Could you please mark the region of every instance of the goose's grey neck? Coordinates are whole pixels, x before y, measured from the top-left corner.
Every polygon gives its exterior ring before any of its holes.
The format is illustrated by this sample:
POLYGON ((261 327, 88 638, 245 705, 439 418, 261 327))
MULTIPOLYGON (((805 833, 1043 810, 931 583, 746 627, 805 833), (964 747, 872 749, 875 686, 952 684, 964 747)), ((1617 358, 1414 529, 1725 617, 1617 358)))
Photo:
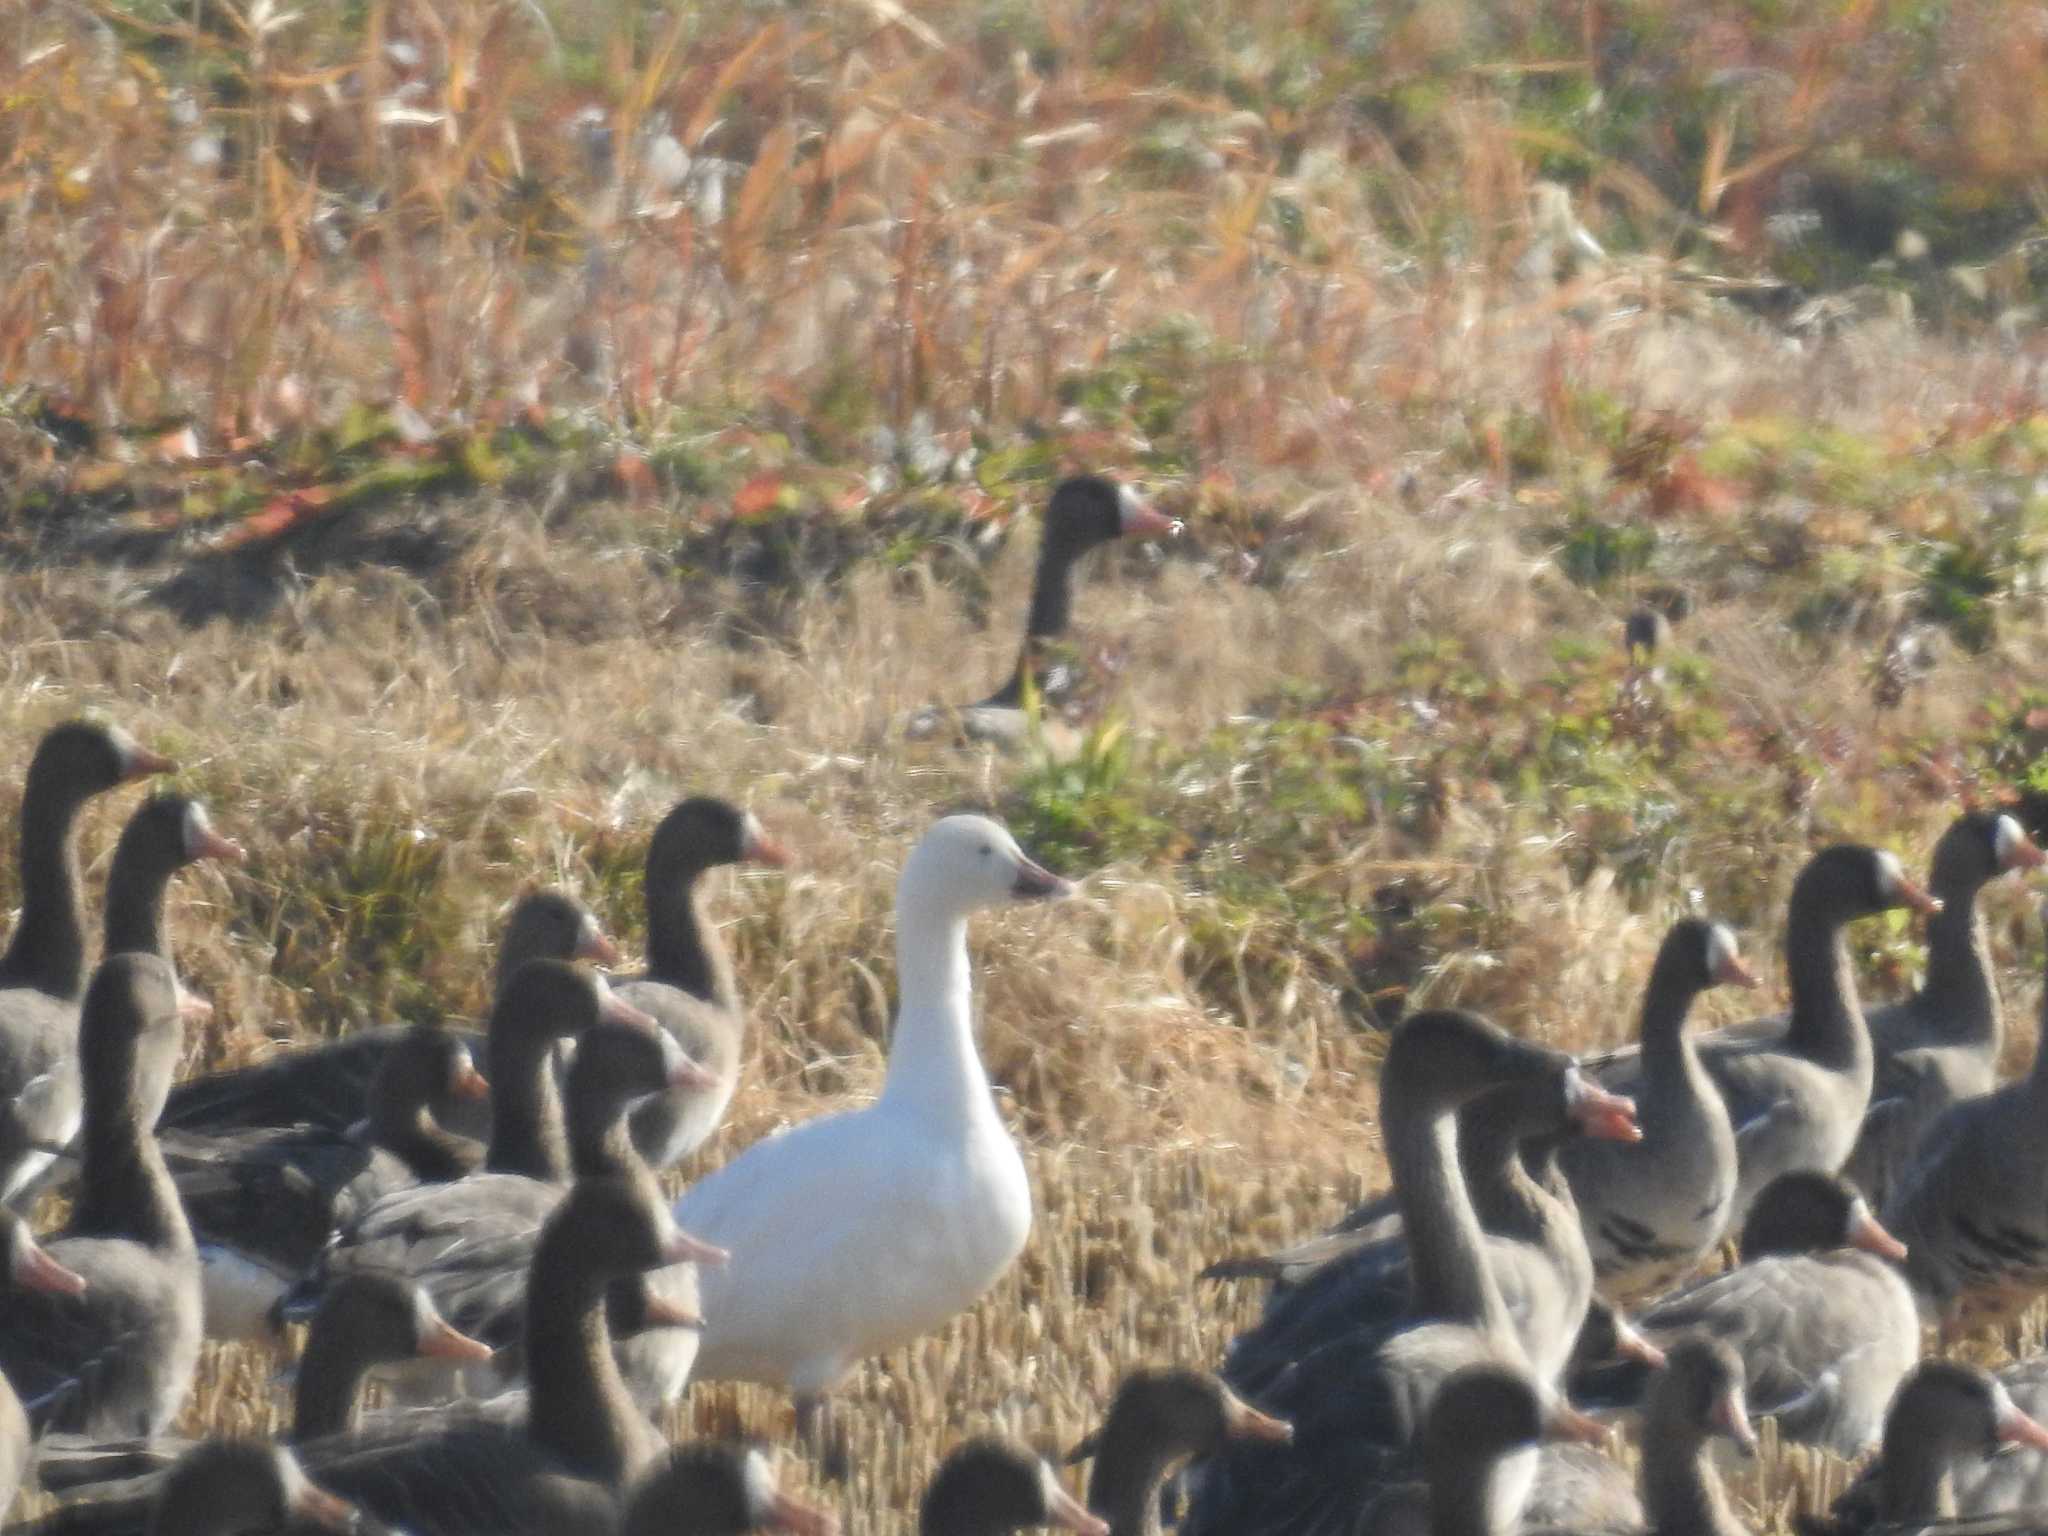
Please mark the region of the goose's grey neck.
POLYGON ((22 903, 19 918, 5 954, 0 956, 0 985, 29 987, 68 1001, 78 1001, 85 984, 85 941, 74 831, 82 801, 67 794, 56 794, 48 785, 32 782, 24 799, 18 855, 22 903))

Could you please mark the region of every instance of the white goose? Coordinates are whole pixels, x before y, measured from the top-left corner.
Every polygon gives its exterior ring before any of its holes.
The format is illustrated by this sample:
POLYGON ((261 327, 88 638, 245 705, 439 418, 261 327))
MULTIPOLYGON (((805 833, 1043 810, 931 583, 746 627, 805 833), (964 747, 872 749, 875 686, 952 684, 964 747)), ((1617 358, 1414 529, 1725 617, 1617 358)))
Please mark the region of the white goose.
POLYGON ((1073 888, 1026 857, 1006 829, 982 817, 961 815, 936 822, 913 850, 900 877, 897 900, 900 1001, 883 1092, 873 1106, 811 1120, 759 1142, 686 1193, 675 1206, 679 1222, 732 1253, 728 1265, 702 1275, 703 1336, 694 1371, 699 1380, 746 1380, 784 1387, 797 1398, 800 1428, 812 1434, 822 1397, 861 1359, 900 1346, 940 1326, 984 1294, 1020 1254, 1031 1225, 1031 1195, 1022 1158, 999 1117, 973 1035, 966 925, 970 913, 1009 901, 1063 897, 1073 888))

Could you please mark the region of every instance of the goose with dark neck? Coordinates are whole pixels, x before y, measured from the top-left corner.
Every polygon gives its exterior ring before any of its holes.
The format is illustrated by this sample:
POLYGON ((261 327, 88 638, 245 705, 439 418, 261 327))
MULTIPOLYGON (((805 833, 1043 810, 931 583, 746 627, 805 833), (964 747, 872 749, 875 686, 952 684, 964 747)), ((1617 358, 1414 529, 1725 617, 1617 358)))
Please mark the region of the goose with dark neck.
MULTIPOLYGON (((1779 1176, 1759 1199, 1744 1226, 1738 1267, 1684 1286, 1638 1312, 1635 1326, 1664 1348, 1688 1333, 1703 1332, 1727 1342, 1742 1357, 1753 1411, 1775 1417, 1784 1440, 1820 1446, 1848 1459, 1875 1445, 1891 1393, 1919 1356, 1920 1328, 1914 1301, 1897 1264, 1907 1252, 1873 1217, 1861 1195, 1837 1176, 1806 1172, 1779 1176)), ((1642 1400, 1648 1375, 1639 1365, 1625 1364, 1586 1371, 1572 1386, 1575 1402, 1619 1407, 1642 1400)))
MULTIPOLYGON (((311 1126, 337 1133, 347 1132, 365 1116, 370 1086, 386 1053, 405 1037, 410 1026, 380 1026, 353 1031, 337 1042, 282 1051, 254 1065, 200 1075, 173 1088, 160 1124, 165 1128, 213 1134, 251 1127, 311 1126)), ((493 990, 495 998, 524 963, 534 959, 583 960, 615 966, 620 955, 586 906, 562 891, 536 890, 521 897, 510 912, 498 950, 493 990)), ((481 1142, 489 1133, 489 1103, 464 1101, 441 1122, 444 1129, 481 1142)), ((479 1030, 457 1030, 481 1070, 491 1074, 487 1040, 479 1030)))
MULTIPOLYGON (((509 1386, 523 1374, 522 1329, 528 1306, 527 1269, 544 1222, 564 1196, 561 1182, 513 1174, 488 1174, 470 1180, 398 1192, 376 1203, 338 1240, 313 1278, 290 1303, 302 1310, 333 1277, 362 1270, 396 1272, 414 1277, 452 1324, 498 1349, 486 1371, 464 1373, 496 1387, 509 1386)), ((661 1198, 652 1174, 637 1156, 623 1122, 630 1104, 677 1083, 704 1082, 704 1075, 668 1037, 638 1015, 603 1018, 599 995, 590 976, 580 996, 563 996, 549 1015, 581 1027, 568 1082, 568 1122, 577 1180, 617 1178, 650 1199, 661 1198)), ((696 1350, 695 1275, 687 1269, 622 1281, 611 1317, 639 1331, 618 1343, 640 1401, 669 1402, 680 1393, 696 1350)), ((420 1360, 384 1374, 414 1399, 439 1400, 454 1387, 452 1365, 420 1360)))
POLYGON ((172 769, 174 764, 142 748, 121 729, 75 720, 47 732, 30 763, 19 818, 20 915, 0 963, 0 1203, 18 1200, 49 1165, 55 1148, 67 1146, 77 1131, 76 1059, 80 998, 85 982, 86 929, 81 911, 75 829, 78 815, 87 800, 127 782, 172 769))
MULTIPOLYGON (((491 1348, 456 1331, 440 1317, 423 1291, 401 1277, 366 1273, 344 1277, 323 1299, 310 1324, 296 1374, 291 1438, 298 1442, 358 1431, 364 1423, 360 1389, 370 1368, 425 1356, 478 1361, 489 1360, 491 1348)), ((192 1448, 192 1442, 171 1437, 115 1442, 54 1435, 41 1442, 38 1477, 45 1492, 73 1496, 86 1489, 94 1499, 150 1494, 173 1464, 192 1448)))
POLYGON ((2009 872, 2041 868, 2045 855, 2010 814, 1972 811, 1959 818, 1936 845, 1929 885, 1943 909, 1927 921, 1927 971, 1921 987, 1907 999, 1867 1012, 1876 1060, 1872 1102, 1855 1146, 1842 1171, 1882 1210, 1928 1131, 1952 1105, 1993 1091, 2005 1031, 1978 897, 1986 885, 2009 872))
MULTIPOLYGON (((1633 1117, 1595 1095, 1570 1097, 1572 1080, 1543 1078, 1494 1088, 1467 1104, 1458 1117, 1459 1164, 1485 1237, 1486 1259, 1534 1372, 1549 1381, 1561 1370, 1593 1296, 1594 1270, 1571 1190, 1557 1170, 1558 1151, 1575 1143, 1578 1133, 1625 1141, 1640 1135, 1633 1117)), ((1397 1217, 1392 1223, 1369 1222, 1350 1233, 1340 1231, 1290 1251, 1297 1263, 1314 1254, 1313 1269, 1301 1264, 1296 1283, 1275 1294, 1258 1326, 1232 1344, 1228 1370, 1240 1388, 1256 1394, 1306 1352, 1373 1318, 1396 1319, 1412 1304, 1404 1230, 1397 1217)))
MULTIPOLYGON (((1909 1246, 1906 1275, 1930 1311, 1951 1334, 2011 1319, 2048 1288, 2048 1115, 2048 1050, 2038 1048, 2027 1077, 1951 1107, 1928 1131, 1900 1179, 1885 1210, 1885 1220, 1909 1246)), ((2048 1023, 2048 996, 2044 996, 2043 1019, 2048 1023)), ((2043 924, 2048 929, 2048 904, 2043 904, 2043 924)))
POLYGON ((315 1127, 251 1128, 210 1136, 166 1131, 161 1138, 165 1156, 198 1239, 205 1287, 207 1332, 211 1337, 255 1339, 271 1336, 277 1302, 319 1259, 329 1243, 381 1198, 416 1185, 458 1179, 480 1165, 478 1145, 443 1130, 438 1122, 451 1104, 482 1099, 489 1089, 459 1037, 437 1025, 416 1025, 383 1056, 372 1084, 368 1118, 355 1133, 338 1133, 315 1127))
POLYGON ((1147 1369, 1127 1375, 1113 1399, 1104 1426, 1091 1440, 1088 1450, 1093 1459, 1087 1499, 1088 1510, 1106 1520, 1108 1536, 1160 1536, 1160 1488, 1169 1472, 1185 1458, 1216 1455, 1232 1442, 1285 1443, 1293 1437, 1290 1424, 1249 1406, 1212 1373, 1186 1369, 1147 1369))
POLYGON ((1745 1536, 1710 1461, 1709 1442, 1723 1436, 1748 1455, 1756 1444, 1747 1418, 1741 1360, 1719 1343, 1702 1337, 1679 1344, 1655 1385, 1646 1417, 1638 1496, 1617 1464, 1578 1447, 1543 1444, 1540 1399, 1526 1378, 1497 1366, 1474 1366, 1446 1383, 1425 1430, 1426 1512, 1390 1506, 1372 1530, 1391 1536, 1585 1536, 1643 1532, 1647 1536, 1745 1536), (1546 1464, 1555 1458, 1576 1458, 1562 1463, 1576 1475, 1558 1477, 1546 1464))
POLYGON ((69 1504, 25 1529, 33 1536, 264 1536, 281 1531, 329 1530, 340 1536, 401 1536, 310 1481, 289 1448, 261 1441, 213 1439, 187 1449, 140 1492, 128 1488, 107 1497, 69 1504))
POLYGON ((196 1365, 200 1339, 199 1276, 193 1238, 148 1121, 156 1106, 139 1103, 151 1080, 167 1081, 182 1043, 177 982, 168 964, 156 956, 124 953, 102 963, 84 999, 80 1032, 85 1091, 81 1178, 66 1235, 45 1245, 50 1257, 87 1281, 80 1294, 18 1293, 0 1319, 0 1370, 13 1382, 38 1430, 61 1429, 111 1437, 160 1434, 182 1404, 196 1365))
POLYGON ((1564 1145, 1558 1159, 1570 1183, 1600 1286, 1623 1300, 1661 1291, 1696 1267, 1723 1237, 1736 1199, 1738 1170, 1736 1141, 1725 1104, 1684 1026, 1699 995, 1722 983, 1754 988, 1758 982, 1742 961, 1731 930, 1718 923, 1688 917, 1672 925, 1660 947, 1642 1005, 1639 1109, 1644 1133, 1637 1143, 1585 1140, 1564 1145))
POLYGON ((578 1528, 565 1522, 591 1519, 599 1497, 608 1504, 657 1463, 666 1448, 660 1433, 637 1411, 612 1356, 606 1317, 606 1290, 617 1279, 702 1256, 706 1250, 677 1227, 664 1209, 629 1181, 590 1179, 576 1183, 547 1220, 533 1254, 525 1319, 525 1350, 531 1385, 524 1424, 450 1421, 450 1428, 423 1435, 412 1424, 391 1432, 339 1436, 300 1445, 300 1457, 324 1485, 416 1536, 513 1536, 578 1528))
MULTIPOLYGON (((1869 1099, 1873 1072, 1870 1039, 1859 1004, 1843 933, 1853 920, 1903 906, 1933 914, 1941 905, 1909 880, 1891 853, 1860 845, 1840 843, 1811 857, 1792 885, 1785 946, 1792 1009, 1782 1029, 1773 1024, 1738 1026, 1697 1039, 1694 1046, 1725 1103, 1735 1135, 1739 1176, 1727 1221, 1739 1227, 1762 1188, 1781 1173, 1805 1169, 1833 1172, 1841 1166, 1855 1143, 1869 1099)), ((1588 1064, 1606 1087, 1634 1096, 1646 1087, 1641 1053, 1630 1050, 1588 1064)))
POLYGON ((1748 1420, 1745 1372, 1740 1355, 1719 1340, 1693 1335, 1674 1343, 1667 1363, 1650 1385, 1642 1426, 1643 1461, 1634 1484, 1614 1460, 1585 1446, 1548 1444, 1539 1451, 1533 1487, 1522 1514, 1526 1532, 1647 1532, 1654 1536, 1750 1536, 1734 1512, 1712 1460, 1712 1441, 1725 1438, 1745 1457, 1755 1454, 1755 1437, 1748 1420))
POLYGON ((633 1112, 633 1135, 643 1155, 658 1169, 673 1166, 699 1147, 720 1121, 736 1090, 745 1052, 745 1017, 729 952, 702 904, 702 876, 720 866, 745 863, 782 867, 789 855, 766 834, 757 818, 721 800, 695 796, 676 805, 657 827, 647 850, 644 884, 647 922, 647 969, 643 976, 619 983, 620 996, 652 1016, 716 1081, 711 1090, 664 1094, 648 1100, 633 1112))
POLYGON ((1099 475, 1077 475, 1060 482, 1053 490, 1045 513, 1045 529, 1033 578, 1022 648, 1007 682, 981 702, 962 708, 933 708, 920 711, 909 721, 908 734, 915 740, 953 733, 964 739, 1014 749, 1027 739, 1034 717, 1029 706, 1070 714, 1078 711, 1085 690, 1082 669, 1063 653, 1062 641, 1070 626, 1075 566, 1089 551, 1121 538, 1145 539, 1176 536, 1181 524, 1153 509, 1129 487, 1099 475))
MULTIPOLYGON (((1183 1531, 1186 1536, 1289 1536, 1353 1516, 1372 1491, 1411 1466, 1421 1423, 1443 1380, 1465 1365, 1492 1361, 1527 1371, 1527 1357, 1484 1254, 1482 1231, 1459 1167, 1456 1146, 1457 1111, 1488 1088, 1549 1079, 1566 1101, 1625 1116, 1630 1107, 1588 1084, 1569 1057, 1511 1037, 1472 1014, 1447 1009, 1415 1015, 1397 1029, 1382 1069, 1380 1103, 1386 1151, 1410 1247, 1411 1304, 1403 1317, 1371 1319, 1323 1342, 1256 1398, 1262 1408, 1294 1423, 1292 1444, 1234 1450, 1206 1461, 1183 1531)), ((1558 1423, 1571 1422, 1567 1409, 1551 1409, 1558 1423)))
POLYGON ((1983 1522, 1971 1530, 2041 1530, 2044 1525, 2035 1491, 2048 1482, 2048 1458, 2037 1453, 2048 1449, 2048 1432, 2009 1387, 2010 1369, 1995 1376, 1966 1362, 1936 1359, 1921 1363, 1901 1384, 1887 1412, 1881 1453, 1835 1502, 1829 1519, 1804 1522, 1808 1536, 1855 1536, 1869 1529, 1904 1530, 1960 1518, 1983 1522), (2009 1527, 1999 1523, 1998 1516, 2020 1516, 2009 1527))

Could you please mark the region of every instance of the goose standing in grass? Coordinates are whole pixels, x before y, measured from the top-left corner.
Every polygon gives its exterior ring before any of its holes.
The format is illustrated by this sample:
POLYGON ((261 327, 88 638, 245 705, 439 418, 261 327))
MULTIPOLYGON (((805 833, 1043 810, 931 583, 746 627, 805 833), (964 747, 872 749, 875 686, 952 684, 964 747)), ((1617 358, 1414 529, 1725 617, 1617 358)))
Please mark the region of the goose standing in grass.
MULTIPOLYGON (((316 1046, 292 1046, 250 1066, 204 1074, 174 1087, 159 1124, 164 1128, 208 1134, 263 1127, 309 1127, 345 1134, 366 1116, 370 1086, 386 1053, 407 1036, 410 1026, 396 1025, 354 1030, 339 1040, 316 1046)), ((522 895, 509 914, 499 946, 494 977, 494 999, 525 962, 535 959, 585 960, 604 965, 617 965, 620 954, 586 906, 565 892, 542 889, 522 895)), ((489 1135, 489 1105, 482 1100, 451 1105, 442 1128, 480 1141, 489 1135)), ((488 1042, 479 1030, 456 1031, 481 1070, 489 1069, 488 1042)))
POLYGON ((712 868, 741 863, 785 867, 790 855, 767 835, 756 817, 721 800, 696 796, 675 806, 658 826, 647 849, 644 884, 647 921, 647 968, 643 976, 618 982, 619 996, 652 1016, 716 1081, 709 1090, 677 1090, 649 1099, 633 1111, 633 1136, 644 1157, 658 1169, 673 1166, 698 1148, 723 1117, 735 1091, 743 1063, 746 1019, 730 957, 717 929, 701 907, 701 878, 712 868))
POLYGON ((435 1025, 419 1025, 383 1054, 371 1086, 368 1118, 357 1131, 339 1133, 312 1126, 241 1129, 210 1137, 167 1132, 159 1140, 198 1241, 206 1296, 206 1330, 212 1338, 260 1339, 272 1335, 276 1302, 319 1259, 331 1241, 380 1198, 418 1184, 458 1179, 482 1162, 483 1149, 440 1128, 451 1105, 483 1099, 489 1090, 460 1037, 435 1025))
MULTIPOLYGON (((1897 1265, 1906 1251, 1871 1215, 1861 1195, 1837 1176, 1806 1172, 1782 1175, 1758 1199, 1743 1230, 1738 1267, 1694 1282, 1641 1310, 1635 1323, 1648 1338, 1665 1347, 1688 1333, 1701 1332, 1725 1341, 1742 1357, 1753 1411, 1775 1417, 1784 1440, 1815 1445, 1850 1459, 1877 1442, 1889 1396, 1919 1356, 1920 1328, 1914 1300, 1897 1265)), ((1627 1363, 1587 1372, 1572 1385, 1575 1401, 1619 1406, 1642 1399, 1648 1372, 1627 1363)))
POLYGON ((1600 1286, 1623 1300, 1661 1291, 1697 1266, 1725 1234, 1737 1192, 1738 1162, 1735 1135, 1720 1093, 1702 1063, 1684 1024, 1699 994, 1720 983, 1754 987, 1758 981, 1742 962, 1732 932, 1722 924, 1688 918, 1673 925, 1659 949, 1642 1006, 1639 1111, 1643 1129, 1640 1142, 1584 1139, 1565 1144, 1557 1154, 1578 1209, 1600 1286))
POLYGON ((980 1437, 964 1443, 948 1454, 930 1479, 920 1504, 918 1536, 997 1536, 1024 1529, 1053 1526, 1085 1536, 1111 1536, 1111 1526, 1091 1513, 1065 1489, 1052 1465, 1028 1449, 997 1437, 980 1437))
POLYGON ((178 987, 170 966, 157 956, 129 952, 102 963, 84 998, 79 1036, 85 1083, 81 1178, 66 1235, 46 1245, 49 1257, 86 1280, 81 1293, 16 1292, 0 1317, 0 1372, 12 1380, 38 1430, 61 1429, 109 1438, 161 1434, 183 1404, 197 1361, 201 1332, 200 1285, 194 1241, 148 1121, 162 1101, 141 1103, 152 1082, 168 1082, 182 1045, 178 987))
POLYGON ((1928 1129, 1954 1104, 1992 1091, 2003 1041, 2003 1023, 1978 896, 1984 886, 2005 873, 2041 868, 2045 855, 2010 814, 1973 811, 1960 817, 1936 844, 1929 888, 1943 906, 1927 923, 1927 976, 1912 997, 1867 1012, 1876 1060, 1872 1104, 1843 1172, 1882 1211, 1928 1129))
POLYGON ((1132 489, 1097 474, 1067 478, 1054 488, 1045 513, 1045 529, 1032 586, 1023 644, 1016 667, 1002 687, 981 702, 961 708, 935 707, 919 711, 909 722, 908 733, 914 740, 933 737, 952 729, 965 739, 1013 749, 1024 743, 1035 720, 1029 707, 1067 714, 1083 704, 1083 670, 1062 642, 1071 621, 1073 567, 1091 550, 1119 538, 1176 537, 1182 525, 1151 508, 1132 489))
MULTIPOLYGON (((1988 1474, 2002 1480, 2005 1491, 2038 1484, 2048 1472, 2048 1457, 2001 1454, 2019 1446, 2048 1452, 2048 1431, 2016 1402, 2001 1379, 1961 1361, 1930 1360, 1917 1367, 1901 1384, 1886 1415, 1881 1454, 1835 1503, 1832 1520, 1804 1522, 1806 1532, 1848 1536, 1874 1526, 1907 1527, 1964 1516, 1988 1517, 2026 1509, 2030 1506, 1984 1498, 1988 1474)), ((2034 1509, 2037 1530, 2041 1511, 2034 1509)))
MULTIPOLYGON (((1556 1165, 1557 1153, 1581 1132, 1626 1143, 1641 1135, 1632 1115, 1617 1106, 1599 1110, 1571 1099, 1573 1080, 1542 1078, 1497 1087, 1468 1103, 1458 1117, 1459 1164, 1485 1238, 1486 1259, 1533 1371, 1549 1381, 1563 1368, 1591 1303, 1595 1273, 1578 1212, 1556 1165)), ((1376 1318, 1390 1320, 1406 1314, 1411 1302, 1408 1244, 1398 1223, 1388 1232, 1374 1221, 1351 1233, 1314 1240, 1322 1246, 1318 1267, 1272 1297, 1261 1323, 1233 1343, 1226 1368, 1233 1384, 1254 1395, 1320 1343, 1376 1318)))
POLYGON ((30 763, 19 818, 20 915, 0 964, 0 1203, 17 1200, 49 1166, 56 1148, 67 1146, 76 1132, 79 1109, 75 1070, 80 997, 85 983, 85 926, 81 911, 75 831, 77 816, 87 800, 125 783, 174 769, 170 761, 144 749, 119 728, 73 720, 45 734, 30 763))
POLYGON ((1073 887, 1028 859, 1005 828, 977 815, 943 818, 924 835, 906 861, 897 892, 898 1011, 884 1088, 872 1107, 817 1118, 755 1144, 690 1189, 675 1206, 678 1221, 705 1240, 732 1250, 732 1263, 703 1276, 704 1334, 695 1366, 698 1378, 750 1380, 785 1388, 797 1398, 800 1426, 810 1435, 823 1397, 862 1359, 915 1340, 973 1304, 1009 1267, 1023 1248, 1032 1221, 1031 1194, 1022 1158, 1000 1117, 974 1039, 967 920, 977 910, 1011 902, 1062 897, 1073 887))
MULTIPOLYGON (((1465 1365, 1493 1361, 1526 1372, 1528 1359, 1484 1252, 1483 1237, 1456 1155, 1457 1111, 1490 1087, 1549 1080, 1577 1115, 1602 1119, 1628 1115, 1631 1106, 1589 1082, 1569 1056, 1515 1039, 1472 1014, 1449 1010, 1416 1014, 1396 1029, 1381 1075, 1380 1109, 1386 1149, 1410 1250, 1412 1302, 1402 1317, 1365 1319, 1317 1345, 1259 1395, 1260 1405, 1295 1426, 1291 1444, 1235 1448, 1199 1466, 1184 1536, 1299 1536, 1344 1529, 1375 1493, 1410 1467, 1422 1421, 1443 1380, 1465 1365)), ((1551 1402, 1550 1415, 1558 1425, 1589 1429, 1562 1404, 1551 1402)))
MULTIPOLYGON (((1952 1107, 1927 1133, 1900 1179, 1885 1213, 1885 1221, 1910 1247, 1905 1269, 1910 1282, 1951 1334, 2014 1317, 2048 1288, 2048 1050, 2038 1046, 2028 1077, 1952 1107)), ((2048 1038, 2048 991, 2043 994, 2044 1038, 2048 1038)), ((2043 905, 2044 928, 2048 928, 2048 904, 2043 905)))
POLYGON ((1642 1426, 1643 1457, 1638 1478, 1633 1482, 1614 1459, 1582 1445, 1545 1445, 1539 1452, 1534 1482, 1522 1516, 1526 1531, 1649 1532, 1656 1536, 1748 1536, 1733 1512, 1712 1461, 1712 1441, 1726 1438, 1744 1458, 1755 1455, 1756 1441, 1746 1411, 1746 1375, 1740 1355, 1721 1341, 1698 1335, 1678 1339, 1649 1388, 1642 1426))
MULTIPOLYGON (((1931 915, 1942 906, 1905 876, 1896 856, 1870 847, 1841 843, 1812 856, 1793 883, 1787 920, 1786 955, 1792 1007, 1785 1025, 1739 1026, 1701 1038, 1694 1043, 1727 1108, 1736 1139, 1739 1178, 1727 1221, 1740 1227, 1759 1192, 1781 1173, 1804 1169, 1839 1170, 1856 1141, 1869 1100, 1874 1069, 1870 1036, 1859 1004, 1842 931, 1850 921, 1906 906, 1931 915)), ((1627 1050, 1588 1064, 1607 1088, 1636 1097, 1646 1089, 1646 1064, 1637 1050, 1627 1050)))

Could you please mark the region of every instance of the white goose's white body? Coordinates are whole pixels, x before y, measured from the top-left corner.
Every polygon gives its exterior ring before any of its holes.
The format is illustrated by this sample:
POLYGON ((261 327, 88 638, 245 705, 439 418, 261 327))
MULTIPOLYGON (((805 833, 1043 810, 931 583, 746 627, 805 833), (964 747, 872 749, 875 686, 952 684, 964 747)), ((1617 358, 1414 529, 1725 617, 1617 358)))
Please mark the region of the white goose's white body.
POLYGON ((1024 858, 1007 832, 979 817, 942 820, 920 843, 906 866, 898 894, 900 1003, 885 1088, 873 1106, 808 1122, 758 1143, 681 1197, 675 1215, 688 1230, 731 1251, 730 1262, 701 1274, 704 1325, 695 1378, 752 1380, 813 1397, 831 1388, 862 1358, 896 1348, 939 1327, 984 1295, 1022 1251, 1031 1225, 1031 1194, 1022 1158, 996 1111, 973 1037, 966 918, 970 912, 1006 899, 1061 894, 1067 887, 1024 858))

